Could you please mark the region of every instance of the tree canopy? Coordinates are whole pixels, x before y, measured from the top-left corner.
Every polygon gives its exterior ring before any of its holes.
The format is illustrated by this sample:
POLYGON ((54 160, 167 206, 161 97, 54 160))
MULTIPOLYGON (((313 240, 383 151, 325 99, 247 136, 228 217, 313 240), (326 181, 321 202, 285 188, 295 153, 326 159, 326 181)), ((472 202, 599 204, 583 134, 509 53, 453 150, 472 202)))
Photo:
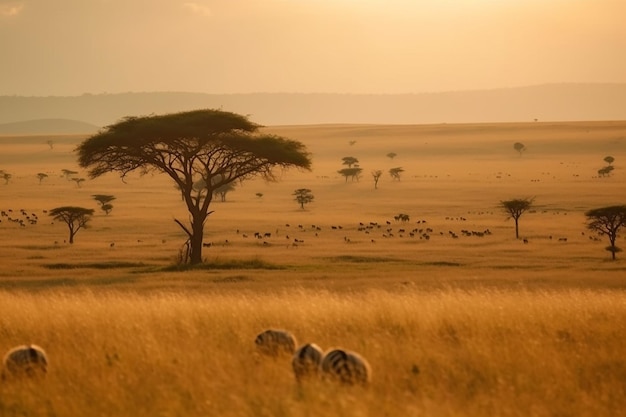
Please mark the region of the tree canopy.
POLYGON ((190 228, 177 219, 175 221, 189 237, 189 263, 196 264, 201 262, 202 241, 204 224, 210 213, 209 209, 215 190, 227 184, 259 176, 270 181, 278 180, 276 169, 295 167, 310 169, 311 159, 306 147, 298 141, 259 132, 260 125, 251 122, 244 116, 220 110, 195 110, 186 112, 138 117, 127 117, 83 141, 77 148, 79 166, 88 169, 89 177, 94 178, 109 172, 118 172, 123 180, 130 173, 136 171, 142 174, 154 172, 167 174, 181 191, 182 197, 191 216, 190 228), (201 179, 207 186, 199 189, 193 186, 201 179))
POLYGON ((519 153, 520 157, 525 150, 526 150, 526 146, 522 143, 521 142, 518 142, 514 143, 513 148, 519 153))
POLYGON ((351 168, 359 163, 359 160, 356 158, 351 156, 347 156, 342 158, 342 164, 348 166, 348 168, 351 168))

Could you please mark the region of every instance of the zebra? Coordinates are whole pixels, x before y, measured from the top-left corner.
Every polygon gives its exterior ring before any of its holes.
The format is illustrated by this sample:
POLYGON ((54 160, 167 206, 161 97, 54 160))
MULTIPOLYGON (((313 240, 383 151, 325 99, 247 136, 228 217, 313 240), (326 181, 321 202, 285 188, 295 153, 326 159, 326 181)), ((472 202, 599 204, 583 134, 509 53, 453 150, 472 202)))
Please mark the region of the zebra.
POLYGON ((322 360, 320 367, 323 379, 335 381, 347 385, 367 385, 371 378, 371 369, 369 364, 365 358, 354 352, 341 349, 332 349, 325 354, 322 360))
MULTIPOLYGON (((3 360, 3 364, 6 371, 12 376, 29 376, 27 377, 44 376, 47 372, 48 360, 44 349, 36 345, 22 345, 15 347, 8 351, 3 360)), ((2 374, 3 379, 6 377, 5 373, 2 374)))
POLYGON ((300 382, 304 380, 317 378, 319 375, 319 369, 323 355, 322 349, 317 345, 313 343, 309 343, 301 346, 294 355, 292 359, 292 367, 297 381, 300 382))
POLYGON ((255 343, 259 352, 266 355, 275 357, 284 354, 293 355, 296 348, 296 339, 291 333, 285 330, 280 330, 270 329, 261 333, 256 336, 255 343))

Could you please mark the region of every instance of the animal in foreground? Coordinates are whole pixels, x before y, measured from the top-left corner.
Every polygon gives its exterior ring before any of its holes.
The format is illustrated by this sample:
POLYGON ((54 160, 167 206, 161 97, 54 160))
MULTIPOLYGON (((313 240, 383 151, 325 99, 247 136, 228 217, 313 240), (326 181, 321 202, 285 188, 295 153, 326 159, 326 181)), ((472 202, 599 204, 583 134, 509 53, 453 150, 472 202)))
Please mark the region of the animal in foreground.
POLYGON ((341 349, 332 349, 325 354, 320 365, 323 379, 331 380, 348 385, 367 385, 371 378, 371 369, 366 359, 354 352, 348 351, 341 349))
POLYGON ((23 345, 12 348, 4 357, 3 363, 6 374, 3 371, 3 376, 23 376, 32 377, 45 375, 47 371, 48 361, 45 351, 40 347, 36 345, 23 345))
POLYGON ((319 368, 322 361, 323 353, 322 349, 317 345, 313 343, 301 345, 295 353, 292 359, 292 367, 297 381, 300 381, 317 378, 319 375, 319 368))
POLYGON ((291 333, 285 330, 281 330, 269 329, 257 335, 255 341, 258 351, 263 354, 270 356, 289 355, 293 355, 296 348, 296 339, 291 333))

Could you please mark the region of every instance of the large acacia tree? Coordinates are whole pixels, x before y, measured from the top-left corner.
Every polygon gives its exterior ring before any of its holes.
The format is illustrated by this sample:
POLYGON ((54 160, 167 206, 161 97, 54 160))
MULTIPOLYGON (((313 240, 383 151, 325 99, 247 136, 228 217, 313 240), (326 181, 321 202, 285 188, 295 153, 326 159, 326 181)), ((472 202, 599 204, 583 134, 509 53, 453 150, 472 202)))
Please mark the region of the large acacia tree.
POLYGON ((515 227, 516 239, 519 239, 519 218, 527 211, 531 208, 534 201, 534 198, 527 198, 523 199, 516 199, 504 201, 500 201, 500 207, 503 211, 509 215, 509 217, 514 219, 515 223, 515 227))
POLYGON ((606 249, 611 252, 613 261, 616 259, 616 253, 622 250, 616 246, 616 241, 620 228, 626 227, 626 205, 619 205, 617 206, 611 206, 589 210, 584 214, 587 218, 587 228, 608 236, 610 244, 606 249))
POLYGON ((67 224, 69 232, 69 243, 74 244, 74 237, 79 230, 83 228, 87 228, 87 225, 91 218, 95 210, 81 207, 71 206, 62 206, 50 210, 48 214, 57 220, 65 222, 67 224))
POLYGON ((89 168, 89 177, 94 178, 109 172, 118 172, 123 179, 134 170, 140 173, 160 172, 169 175, 180 190, 190 215, 188 225, 175 218, 175 222, 188 234, 187 261, 191 264, 202 263, 202 243, 205 223, 211 212, 209 208, 215 191, 224 185, 258 176, 270 181, 278 179, 276 169, 295 167, 310 169, 311 163, 310 155, 303 144, 297 141, 273 135, 261 134, 259 130, 260 126, 237 114, 218 110, 196 110, 187 112, 139 117, 127 117, 83 141, 77 149, 80 167, 89 168), (194 185, 202 181, 207 186, 199 188, 194 185))

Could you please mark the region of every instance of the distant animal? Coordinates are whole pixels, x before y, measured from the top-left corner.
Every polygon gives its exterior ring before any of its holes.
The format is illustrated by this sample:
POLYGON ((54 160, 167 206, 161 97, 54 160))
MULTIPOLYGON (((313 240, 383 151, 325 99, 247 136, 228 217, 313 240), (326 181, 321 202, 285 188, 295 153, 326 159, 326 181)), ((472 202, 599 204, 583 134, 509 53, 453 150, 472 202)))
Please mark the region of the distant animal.
POLYGON ((47 373, 48 361, 47 356, 43 348, 32 344, 30 345, 21 345, 13 348, 7 352, 3 359, 3 379, 8 376, 17 377, 32 377, 43 376, 47 373))
POLYGON ((290 332, 283 330, 270 329, 256 335, 255 343, 259 352, 266 355, 275 357, 283 355, 293 355, 296 348, 296 338, 290 332))
POLYGON ((523 241, 524 244, 528 244, 529 242, 530 241, 526 238, 524 238, 523 241))
POLYGON ((325 354, 320 365, 321 375, 323 379, 337 382, 348 385, 366 385, 370 382, 371 376, 371 369, 369 364, 365 358, 354 352, 348 351, 341 349, 332 349, 325 354))
POLYGON ((317 345, 313 343, 309 343, 304 345, 303 345, 297 349, 292 359, 292 367, 297 381, 300 382, 305 380, 314 379, 319 376, 319 369, 323 355, 322 349, 317 345))

